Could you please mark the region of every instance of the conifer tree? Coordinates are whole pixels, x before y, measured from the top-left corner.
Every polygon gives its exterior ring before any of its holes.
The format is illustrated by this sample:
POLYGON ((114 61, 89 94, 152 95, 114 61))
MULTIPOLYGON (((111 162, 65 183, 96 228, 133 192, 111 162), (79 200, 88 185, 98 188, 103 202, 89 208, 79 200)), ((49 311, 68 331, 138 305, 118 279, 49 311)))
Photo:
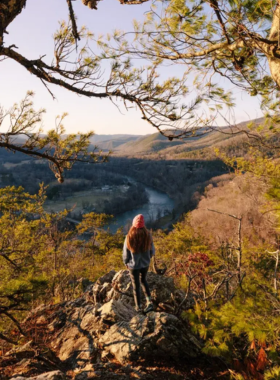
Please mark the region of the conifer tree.
POLYGON ((45 199, 45 189, 42 185, 39 192, 36 196, 25 192, 23 188, 8 187, 0 189, 0 339, 10 344, 17 344, 29 338, 26 331, 22 328, 21 322, 30 311, 41 303, 55 303, 72 299, 81 294, 84 289, 83 284, 95 280, 111 269, 121 269, 123 265, 121 257, 121 253, 124 237, 121 230, 114 235, 100 228, 111 218, 103 214, 92 213, 84 215, 81 223, 75 229, 66 220, 69 210, 53 213, 46 212, 43 207, 45 199))
POLYGON ((0 308, 0 338, 12 343, 16 343, 16 341, 5 334, 16 328, 19 333, 24 334, 21 328, 20 323, 21 316, 29 309, 29 305, 36 301, 36 298, 45 290, 47 283, 47 279, 39 269, 37 258, 44 246, 45 242, 45 237, 42 233, 42 225, 39 217, 43 214, 44 193, 42 187, 38 195, 32 195, 25 193, 23 188, 8 187, 0 190, 0 210, 1 214, 0 221, 1 228, 0 239, 0 308))
POLYGON ((90 150, 90 137, 93 136, 93 132, 72 134, 65 134, 65 129, 63 124, 66 114, 56 118, 56 122, 55 129, 50 130, 44 135, 41 125, 42 117, 45 112, 44 108, 37 111, 33 108, 33 103, 32 99, 34 95, 32 92, 28 92, 25 98, 19 104, 15 104, 11 109, 7 110, 0 108, 0 127, 7 119, 9 122, 9 127, 8 131, 0 133, 0 148, 4 148, 14 153, 18 152, 24 154, 29 157, 46 161, 57 179, 61 184, 64 180, 64 171, 71 169, 76 162, 89 163, 94 163, 104 161, 107 156, 102 156, 94 150, 90 150))

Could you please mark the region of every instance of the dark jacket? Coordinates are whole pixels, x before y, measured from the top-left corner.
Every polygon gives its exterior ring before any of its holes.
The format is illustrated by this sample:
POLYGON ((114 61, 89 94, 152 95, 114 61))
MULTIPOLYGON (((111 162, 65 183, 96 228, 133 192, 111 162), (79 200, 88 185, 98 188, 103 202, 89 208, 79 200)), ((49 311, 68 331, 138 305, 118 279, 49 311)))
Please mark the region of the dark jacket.
POLYGON ((128 249, 127 244, 127 237, 126 237, 124 242, 123 251, 123 260, 124 264, 128 266, 131 269, 140 269, 148 267, 150 263, 151 258, 155 255, 155 248, 152 240, 151 247, 148 251, 145 252, 135 253, 134 254, 128 249))

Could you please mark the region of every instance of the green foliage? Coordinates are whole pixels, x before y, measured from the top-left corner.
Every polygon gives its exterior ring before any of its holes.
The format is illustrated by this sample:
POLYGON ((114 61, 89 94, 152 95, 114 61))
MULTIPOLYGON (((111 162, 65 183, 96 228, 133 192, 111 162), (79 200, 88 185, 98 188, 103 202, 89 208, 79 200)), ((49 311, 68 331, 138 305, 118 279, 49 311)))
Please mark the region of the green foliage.
MULTIPOLYGON (((203 1, 197 0, 154 1, 143 22, 134 21, 134 32, 126 33, 117 29, 111 34, 96 37, 84 27, 78 29, 74 12, 71 6, 70 22, 60 22, 59 29, 54 35, 54 59, 49 64, 44 56, 32 60, 22 56, 13 49, 14 45, 7 47, 3 45, 1 53, 4 59, 8 57, 14 60, 40 79, 48 89, 50 83, 87 97, 122 100, 125 107, 130 109, 129 103, 133 103, 140 110, 142 118, 166 135, 172 130, 174 136, 190 137, 203 126, 210 129, 222 109, 228 110, 234 106, 233 91, 226 90, 229 86, 254 96, 259 95, 262 108, 271 115, 279 115, 279 69, 280 65, 278 36, 279 32, 277 1, 259 0, 227 0, 221 3, 216 0, 203 1), (159 68, 168 64, 183 67, 183 74, 165 79, 159 68), (104 70, 101 63, 109 61, 111 65, 109 70, 104 70), (96 52, 90 44, 91 39, 96 41, 96 52), (187 95, 189 101, 183 104, 187 95), (205 105, 210 112, 205 112, 205 105)), ((4 30, 21 11, 13 9, 12 16, 3 18, 4 30)), ((227 117, 228 113, 224 111, 223 116, 227 117)), ((0 39, 3 44, 3 34, 0 39)), ((58 177, 62 178, 58 170, 58 177)))
MULTIPOLYGON (((279 321, 279 290, 275 288, 275 274, 276 256, 268 253, 277 249, 277 225, 270 224, 271 232, 262 239, 259 232, 265 228, 265 216, 256 219, 258 225, 254 225, 253 213, 255 208, 261 207, 259 211, 266 210, 271 201, 271 196, 266 194, 268 187, 259 182, 263 177, 248 173, 232 180, 220 190, 209 185, 204 194, 205 198, 199 207, 174 226, 173 231, 168 234, 158 231, 154 237, 157 250, 157 261, 169 264, 168 273, 174 276, 177 285, 190 292, 196 301, 194 307, 182 313, 183 317, 191 327, 205 342, 203 350, 205 354, 223 357, 232 365, 235 360, 241 364, 236 373, 232 372, 233 378, 238 378, 241 370, 256 379, 250 371, 262 374, 270 360, 274 365, 279 363, 280 344, 278 331, 279 321), (238 246, 237 221, 226 215, 219 215, 207 212, 207 208, 215 208, 226 213, 239 215, 235 209, 237 202, 240 202, 239 209, 243 214, 242 245, 241 243, 242 257, 241 277, 239 277, 237 268, 238 246), (206 254, 212 263, 208 266, 203 266, 202 256, 206 254), (225 239, 221 233, 229 227, 229 240, 225 239), (215 234, 220 236, 219 246, 213 236, 215 234), (247 228, 246 213, 250 215, 247 228), (228 218, 232 224, 226 225, 228 218), (194 277, 198 270, 199 278, 194 277), (252 197, 253 203, 248 202, 252 197), (192 265, 193 258, 197 259, 192 265)), ((277 173, 274 160, 261 160, 250 165, 256 173, 277 173)), ((231 160, 236 167, 237 158, 231 160)), ((269 175, 265 181, 271 184, 269 175)), ((244 173, 245 164, 240 171, 244 173)), ((277 269, 277 284, 278 282, 278 266, 277 269)), ((242 163, 247 160, 241 158, 242 163)))
POLYGON ((102 157, 94 151, 90 151, 90 139, 93 135, 93 132, 72 134, 65 134, 65 130, 63 122, 67 114, 56 117, 56 125, 55 129, 49 130, 44 136, 41 126, 42 118, 45 110, 41 109, 38 111, 34 110, 32 98, 35 94, 32 92, 28 92, 25 98, 19 104, 15 104, 11 109, 5 112, 0 108, 0 124, 9 119, 9 128, 7 132, 1 134, 1 138, 0 147, 8 149, 14 152, 20 152, 30 157, 47 161, 50 168, 59 182, 64 182, 64 171, 71 169, 76 162, 81 162, 94 163, 106 160, 107 156, 102 157), (24 138, 23 142, 15 143, 15 136, 20 139, 24 138))
POLYGON ((280 380, 280 367, 275 367, 265 372, 264 376, 264 380, 280 380))
MULTIPOLYGON (((270 144, 273 140, 271 131, 278 128, 277 124, 270 125, 270 118, 268 117, 257 127, 252 124, 247 126, 248 130, 253 130, 257 132, 255 140, 260 144, 250 148, 244 156, 229 156, 224 152, 216 150, 217 155, 229 166, 233 168, 243 184, 239 189, 245 194, 255 200, 255 206, 262 215, 258 227, 259 231, 256 235, 256 239, 246 239, 246 231, 242 238, 242 270, 245 276, 238 278, 225 279, 227 286, 222 286, 212 299, 205 303, 205 297, 198 299, 195 308, 183 314, 197 334, 207 341, 203 350, 207 354, 224 357, 230 362, 234 357, 240 365, 239 369, 256 379, 260 371, 262 374, 270 361, 275 365, 279 365, 279 355, 280 345, 278 328, 280 320, 279 311, 279 291, 278 258, 279 248, 278 241, 279 219, 279 203, 280 199, 279 186, 279 155, 277 151, 272 149, 270 144), (259 238, 261 229, 265 226, 265 223, 269 223, 271 232, 262 243, 259 238), (252 183, 263 196, 263 201, 258 206, 257 197, 250 189, 252 183)), ((264 379, 270 379, 279 378, 279 367, 265 372, 264 379)), ((223 257, 216 252, 216 263, 221 271, 223 267, 223 257)), ((243 222, 247 211, 241 207, 243 222)), ((227 267, 227 271, 232 271, 235 265, 233 261, 231 267, 227 267)))
MULTIPOLYGON (((279 116, 279 77, 272 72, 279 72, 279 63, 277 38, 278 33, 277 28, 278 19, 276 1, 260 0, 227 0, 222 4, 214 0, 203 2, 196 0, 171 0, 166 2, 158 1, 154 2, 143 23, 134 21, 134 34, 118 31, 109 36, 105 42, 102 38, 98 41, 103 51, 102 58, 113 59, 119 62, 129 59, 132 63, 140 57, 146 61, 150 68, 156 69, 166 64, 174 66, 179 65, 185 69, 181 79, 186 85, 180 91, 181 101, 185 101, 187 95, 190 100, 196 96, 195 107, 180 105, 181 110, 185 108, 187 113, 176 111, 177 123, 173 123, 170 117, 168 128, 176 127, 184 137, 190 137, 193 131, 197 132, 202 124, 206 128, 213 125, 217 115, 222 115, 227 120, 227 114, 221 111, 234 107, 233 91, 227 91, 228 86, 248 93, 252 96, 260 95, 260 104, 265 113, 273 117, 279 116), (207 106, 209 111, 208 118, 202 115, 207 106), (193 115, 193 110, 201 110, 201 116, 193 115), (272 75, 266 70, 269 64, 272 75), (275 49, 275 54, 271 48, 272 44, 275 49), (190 119, 195 116, 195 123, 190 119)), ((153 126, 161 127, 164 123, 155 122, 149 120, 153 126)), ((151 83, 145 83, 145 89, 149 91, 151 83)), ((158 87, 166 87, 166 82, 158 87)), ((233 124, 228 120, 229 125, 233 124)))
POLYGON ((78 226, 77 229, 80 234, 86 233, 87 232, 93 234, 99 229, 105 225, 112 216, 104 214, 99 214, 92 212, 87 214, 83 215, 83 218, 81 222, 78 226))
POLYGON ((78 296, 82 292, 81 283, 83 278, 95 280, 110 269, 119 269, 123 266, 121 252, 124 237, 121 230, 114 235, 101 229, 110 217, 104 214, 91 213, 83 216, 82 222, 74 230, 67 225, 65 219, 68 214, 67 210, 53 214, 44 211, 43 206, 45 199, 45 190, 42 185, 38 195, 30 195, 21 188, 9 187, 0 189, 0 244, 1 248, 0 257, 0 337, 8 342, 15 343, 24 333, 21 328, 20 322, 31 308, 42 302, 58 302, 78 296))

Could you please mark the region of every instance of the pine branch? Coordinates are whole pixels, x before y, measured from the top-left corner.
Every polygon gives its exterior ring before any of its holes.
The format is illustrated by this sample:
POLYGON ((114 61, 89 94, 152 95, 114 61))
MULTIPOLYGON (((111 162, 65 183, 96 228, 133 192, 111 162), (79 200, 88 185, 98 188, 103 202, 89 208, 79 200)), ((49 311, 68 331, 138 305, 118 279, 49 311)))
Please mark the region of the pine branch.
POLYGON ((77 23, 76 25, 76 20, 72 4, 72 0, 66 0, 68 5, 70 19, 72 24, 72 30, 74 38, 75 38, 76 42, 80 40, 80 36, 78 32, 77 23))

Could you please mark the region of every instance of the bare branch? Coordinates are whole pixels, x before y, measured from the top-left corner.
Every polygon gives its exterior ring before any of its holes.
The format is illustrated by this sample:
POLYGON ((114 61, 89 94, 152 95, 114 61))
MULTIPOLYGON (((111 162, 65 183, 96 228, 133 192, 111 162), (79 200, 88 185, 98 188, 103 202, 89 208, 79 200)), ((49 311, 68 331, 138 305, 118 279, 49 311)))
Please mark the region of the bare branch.
POLYGON ((7 337, 1 333, 0 334, 0 339, 1 339, 11 344, 16 345, 18 344, 18 342, 11 339, 7 337))
POLYGON ((240 221, 241 219, 242 221, 242 217, 238 217, 234 215, 226 213, 211 209, 206 209, 209 211, 224 215, 234 218, 240 221))
POLYGON ((76 25, 76 20, 72 4, 72 0, 66 0, 68 5, 70 19, 72 24, 72 29, 73 35, 76 41, 80 40, 80 36, 78 32, 77 23, 76 25))

